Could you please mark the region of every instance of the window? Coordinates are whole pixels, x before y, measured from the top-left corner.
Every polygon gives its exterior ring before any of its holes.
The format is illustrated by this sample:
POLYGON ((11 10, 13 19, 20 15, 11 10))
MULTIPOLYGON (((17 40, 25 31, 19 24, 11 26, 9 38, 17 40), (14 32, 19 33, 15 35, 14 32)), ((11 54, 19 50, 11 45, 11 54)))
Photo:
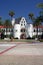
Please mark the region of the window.
POLYGON ((17 30, 16 31, 17 33, 17 30))
POLYGON ((21 26, 23 25, 22 23, 21 26))
POLYGON ((35 33, 35 28, 34 31, 35 33))
POLYGON ((24 22, 25 24, 25 21, 24 22))
POLYGON ((25 24, 24 25, 25 27, 25 24))
POLYGON ((25 29, 21 29, 21 32, 25 32, 25 29))
POLYGON ((42 32, 42 29, 40 28, 39 27, 38 32, 42 32))
POLYGON ((10 31, 13 32, 13 29, 10 31))
POLYGON ((24 20, 24 19, 23 18, 23 20, 24 20))
POLYGON ((25 28, 24 31, 25 33, 25 28))
POLYGON ((12 32, 10 30, 9 28, 9 32, 12 32))
POLYGON ((22 22, 23 24, 23 21, 22 22))
POLYGON ((22 32, 23 32, 22 28, 21 31, 22 32))
POLYGON ((5 33, 5 28, 4 31, 5 33))

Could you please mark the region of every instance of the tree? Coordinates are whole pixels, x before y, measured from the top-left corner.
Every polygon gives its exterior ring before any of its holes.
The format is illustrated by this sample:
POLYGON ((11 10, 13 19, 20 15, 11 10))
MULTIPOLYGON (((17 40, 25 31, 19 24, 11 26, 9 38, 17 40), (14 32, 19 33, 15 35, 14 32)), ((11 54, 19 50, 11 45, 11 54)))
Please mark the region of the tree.
POLYGON ((29 13, 28 15, 29 19, 31 19, 34 24, 35 18, 34 13, 29 13))
POLYGON ((11 10, 9 13, 9 16, 11 16, 11 21, 12 19, 12 18, 15 14, 14 11, 11 10))
POLYGON ((6 21, 5 19, 4 25, 6 29, 6 34, 8 36, 7 34, 8 30, 7 29, 11 27, 12 26, 11 21, 7 19, 6 21))
POLYGON ((43 9, 43 3, 39 3, 38 2, 37 7, 43 9))
POLYGON ((29 13, 28 15, 31 20, 33 20, 34 14, 33 13, 29 13))
MULTIPOLYGON (((11 19, 12 21, 12 17, 15 15, 14 11, 11 10, 9 13, 10 17, 11 15, 11 19)), ((12 36, 11 39, 13 36, 12 34, 12 36)))
MULTIPOLYGON (((40 7, 39 18, 42 24, 43 22, 43 3, 38 3, 37 6, 39 9, 40 7)), ((42 31, 42 33, 43 33, 43 32, 42 31)))
POLYGON ((37 30, 37 35, 36 36, 38 39, 38 26, 40 25, 41 21, 39 17, 35 18, 33 13, 29 13, 29 15, 28 15, 31 20, 32 20, 33 24, 33 26, 35 26, 37 30))
POLYGON ((0 15, 0 25, 3 25, 2 17, 0 15))
POLYGON ((4 24, 7 28, 8 27, 12 26, 11 21, 7 19, 8 20, 5 20, 4 24))
POLYGON ((40 26, 40 25, 43 20, 43 3, 40 3, 36 5, 38 6, 36 7, 41 8, 40 15, 40 16, 35 18, 33 13, 31 13, 28 15, 31 20, 32 20, 33 24, 33 26, 36 26, 37 30, 37 39, 38 37, 38 26, 40 26))
POLYGON ((34 22, 33 25, 36 27, 37 31, 35 32, 37 32, 36 36, 38 39, 38 29, 41 24, 41 21, 39 17, 37 17, 34 22))
POLYGON ((43 3, 39 3, 38 5, 37 3, 37 7, 41 9, 40 13, 39 11, 40 16, 39 17, 42 22, 43 22, 43 3))

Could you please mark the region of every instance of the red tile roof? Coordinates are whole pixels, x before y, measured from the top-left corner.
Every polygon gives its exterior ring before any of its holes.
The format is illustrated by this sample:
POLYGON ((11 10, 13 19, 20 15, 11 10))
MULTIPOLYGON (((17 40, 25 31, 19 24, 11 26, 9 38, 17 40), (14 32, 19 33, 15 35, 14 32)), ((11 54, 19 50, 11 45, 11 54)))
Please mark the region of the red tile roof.
POLYGON ((1 24, 0 28, 12 28, 12 26, 2 26, 1 24))
POLYGON ((4 26, 0 26, 0 28, 4 28, 4 26))
MULTIPOLYGON (((43 28, 43 26, 38 26, 38 28, 43 28)), ((37 28, 37 26, 33 27, 36 28, 37 28)))

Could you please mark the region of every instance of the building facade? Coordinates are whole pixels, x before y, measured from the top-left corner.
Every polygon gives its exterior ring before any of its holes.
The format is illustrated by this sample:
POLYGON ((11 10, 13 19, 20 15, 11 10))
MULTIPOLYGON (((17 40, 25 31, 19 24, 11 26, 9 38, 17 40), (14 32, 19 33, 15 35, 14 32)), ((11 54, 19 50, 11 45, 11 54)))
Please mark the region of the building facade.
MULTIPOLYGON (((33 24, 26 22, 28 21, 24 18, 26 17, 19 17, 21 18, 14 19, 12 20, 13 26, 13 34, 14 38, 23 39, 30 37, 32 38, 34 35, 37 35, 37 27, 33 27, 33 24)), ((38 29, 38 35, 42 35, 42 33, 43 25, 41 28, 41 25, 38 29)))
MULTIPOLYGON (((26 17, 22 17, 15 19, 13 17, 12 22, 12 27, 10 27, 0 26, 0 29, 4 31, 5 32, 3 32, 5 36, 8 35, 8 36, 11 35, 15 38, 21 39, 25 39, 29 37, 31 37, 31 38, 35 35, 37 35, 37 27, 33 27, 33 24, 26 22, 28 21, 24 18, 26 17)), ((38 35, 42 35, 43 33, 43 26, 39 26, 38 29, 38 35)))
POLYGON ((9 36, 13 35, 13 28, 9 26, 10 27, 2 26, 1 24, 0 29, 0 39, 2 34, 4 35, 4 39, 6 37, 11 37, 9 36))
POLYGON ((33 35, 33 25, 32 24, 28 24, 26 19, 23 17, 19 18, 18 18, 14 20, 15 19, 12 20, 13 26, 13 32, 14 38, 23 39, 24 39, 30 36, 31 38, 33 35))

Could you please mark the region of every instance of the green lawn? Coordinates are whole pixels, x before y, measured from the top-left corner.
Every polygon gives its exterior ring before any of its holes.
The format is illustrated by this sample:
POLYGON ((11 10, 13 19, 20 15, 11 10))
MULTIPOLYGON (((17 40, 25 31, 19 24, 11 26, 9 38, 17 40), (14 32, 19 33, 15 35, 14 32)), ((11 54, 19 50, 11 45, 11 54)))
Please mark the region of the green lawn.
MULTIPOLYGON (((35 42, 35 40, 29 39, 13 39, 12 42, 35 42)), ((0 39, 0 42, 7 42, 5 41, 9 42, 12 40, 8 40, 0 39)))
POLYGON ((27 39, 29 40, 25 39, 19 39, 21 40, 17 39, 14 39, 15 42, 32 42, 34 40, 27 39))
POLYGON ((38 40, 41 42, 43 42, 43 39, 38 40))

